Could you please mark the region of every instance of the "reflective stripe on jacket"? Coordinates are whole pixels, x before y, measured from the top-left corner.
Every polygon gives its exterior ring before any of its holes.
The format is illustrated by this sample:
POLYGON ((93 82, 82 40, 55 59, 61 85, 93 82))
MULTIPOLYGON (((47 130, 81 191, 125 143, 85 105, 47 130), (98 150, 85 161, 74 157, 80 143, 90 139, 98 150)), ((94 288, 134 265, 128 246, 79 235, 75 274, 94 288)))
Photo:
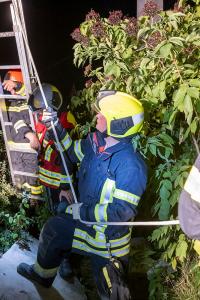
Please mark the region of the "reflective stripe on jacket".
MULTIPOLYGON (((95 142, 96 138, 96 133, 90 134, 86 140, 82 140, 72 141, 67 133, 62 130, 60 136, 63 148, 67 149, 70 160, 76 163, 80 162, 79 177, 79 201, 83 204, 80 209, 80 215, 82 220, 89 221, 112 221, 119 222, 131 220, 137 214, 137 206, 146 186, 147 171, 146 166, 140 155, 134 151, 131 143, 125 143, 121 142, 107 149, 103 152, 98 152, 98 146, 95 142)), ((77 226, 74 234, 73 245, 74 251, 92 253, 105 257, 109 256, 106 244, 109 239, 112 255, 119 257, 129 254, 130 245, 131 231, 128 226, 114 226, 98 225, 90 226, 77 222, 77 226)), ((68 209, 65 211, 70 214, 72 212, 68 209)))
MULTIPOLYGON (((43 118, 41 113, 38 118, 39 120, 35 125, 36 130, 41 146, 40 160, 39 169, 39 177, 41 184, 54 189, 59 189, 57 188, 65 189, 69 189, 70 185, 69 186, 70 179, 72 182, 72 166, 68 160, 68 166, 69 170, 70 178, 66 175, 63 166, 60 155, 58 151, 55 146, 54 141, 49 138, 47 129, 45 125, 41 120, 43 118)), ((61 122, 63 128, 67 128, 69 129, 73 128, 73 124, 67 122, 68 112, 62 112, 60 118, 62 117, 61 122)))

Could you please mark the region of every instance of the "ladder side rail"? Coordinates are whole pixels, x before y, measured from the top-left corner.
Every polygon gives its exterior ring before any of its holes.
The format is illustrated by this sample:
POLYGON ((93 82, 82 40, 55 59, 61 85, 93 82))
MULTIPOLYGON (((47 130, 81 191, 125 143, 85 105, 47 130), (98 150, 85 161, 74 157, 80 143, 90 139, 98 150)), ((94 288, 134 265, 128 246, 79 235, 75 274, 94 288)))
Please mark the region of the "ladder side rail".
POLYGON ((6 149, 7 157, 8 157, 8 161, 10 169, 11 176, 13 184, 14 185, 16 185, 15 177, 14 176, 14 172, 11 159, 8 143, 6 131, 5 124, 4 125, 3 111, 7 109, 6 108, 5 99, 1 99, 0 102, 0 117, 1 125, 3 133, 4 140, 6 149))
MULTIPOLYGON (((24 34, 25 34, 26 40, 28 40, 26 27, 24 15, 23 10, 22 1, 20 0, 12 0, 13 5, 16 12, 19 16, 20 20, 23 30, 24 34)), ((31 64, 30 59, 27 59, 28 66, 30 77, 34 78, 33 73, 33 69, 31 64)), ((28 53, 26 49, 25 47, 26 57, 28 57, 28 53)))
MULTIPOLYGON (((19 15, 18 17, 18 12, 16 11, 14 6, 11 4, 10 6, 13 24, 14 29, 16 37, 16 41, 18 53, 19 58, 21 66, 23 76, 25 88, 25 91, 27 99, 28 101, 29 96, 32 92, 31 82, 30 81, 30 76, 28 70, 27 56, 26 56, 24 40, 22 35, 20 26, 21 26, 21 22, 19 27, 20 18, 18 21, 19 15)), ((31 112, 29 108, 29 112, 30 124, 33 130, 35 131, 35 127, 32 113, 31 112)))
MULTIPOLYGON (((11 11, 13 23, 13 25, 16 25, 17 30, 16 34, 17 50, 18 48, 19 59, 22 66, 22 73, 25 74, 24 77, 25 89, 28 101, 29 96, 32 92, 32 88, 30 80, 30 75, 28 72, 28 68, 27 57, 29 62, 31 62, 30 54, 29 53, 28 49, 29 49, 27 37, 23 30, 23 28, 21 22, 20 17, 17 10, 15 10, 15 6, 11 5, 11 11), (21 50, 21 54, 20 56, 20 52, 21 50), (26 48, 26 53, 25 51, 26 48), (27 55, 25 54, 28 53, 27 55)), ((35 125, 33 117, 33 115, 30 109, 29 110, 30 125, 35 132, 35 125)))
POLYGON ((18 53, 20 63, 22 71, 25 87, 25 92, 28 99, 29 94, 33 93, 32 92, 32 90, 28 72, 28 66, 25 52, 24 48, 23 37, 22 39, 22 34, 19 27, 17 23, 16 13, 12 4, 11 3, 10 7, 13 25, 14 33, 15 31, 16 42, 18 53))

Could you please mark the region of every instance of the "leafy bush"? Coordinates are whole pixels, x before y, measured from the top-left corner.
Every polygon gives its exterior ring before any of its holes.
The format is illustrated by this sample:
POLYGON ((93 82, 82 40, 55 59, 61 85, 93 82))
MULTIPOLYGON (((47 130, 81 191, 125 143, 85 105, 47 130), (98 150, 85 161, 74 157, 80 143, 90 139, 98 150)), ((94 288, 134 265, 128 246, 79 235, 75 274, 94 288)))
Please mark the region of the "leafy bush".
POLYGON ((4 252, 16 241, 21 238, 23 238, 26 236, 26 232, 29 227, 33 222, 31 218, 27 216, 27 210, 29 207, 28 200, 24 197, 18 208, 17 212, 13 212, 11 209, 6 211, 1 211, 0 214, 0 252, 4 252))
MULTIPOLYGON (((78 113, 78 117, 90 122, 93 116, 90 108, 95 99, 99 89, 113 89, 127 92, 139 99, 143 104, 145 111, 145 123, 141 138, 133 138, 133 146, 138 149, 146 159, 149 169, 149 178, 147 190, 142 204, 146 215, 149 219, 153 218, 163 220, 173 219, 177 217, 177 202, 190 168, 199 150, 200 133, 200 104, 199 100, 200 86, 200 29, 199 25, 200 15, 199 0, 194 0, 194 6, 189 6, 186 1, 179 1, 172 11, 160 11, 154 1, 147 1, 143 11, 143 15, 138 19, 123 16, 121 11, 110 12, 109 18, 102 18, 93 10, 86 15, 86 19, 72 34, 72 38, 76 40, 74 47, 74 61, 75 65, 84 69, 84 74, 87 79, 84 89, 72 98, 72 106, 78 113), (80 114, 84 106, 84 115, 80 114)), ((183 263, 192 245, 180 230, 179 226, 174 227, 170 226, 155 229, 149 238, 157 252, 157 258, 160 257, 171 264, 174 270, 179 265, 183 263)))

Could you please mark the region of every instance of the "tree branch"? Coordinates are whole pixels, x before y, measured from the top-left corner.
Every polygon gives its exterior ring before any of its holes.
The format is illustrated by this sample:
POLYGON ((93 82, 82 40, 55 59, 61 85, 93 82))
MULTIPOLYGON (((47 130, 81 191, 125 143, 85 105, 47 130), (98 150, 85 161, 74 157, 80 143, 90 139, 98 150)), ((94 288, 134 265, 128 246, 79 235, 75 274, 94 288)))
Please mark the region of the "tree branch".
POLYGON ((191 133, 192 138, 196 151, 198 155, 200 154, 200 150, 196 139, 194 135, 192 134, 191 133))

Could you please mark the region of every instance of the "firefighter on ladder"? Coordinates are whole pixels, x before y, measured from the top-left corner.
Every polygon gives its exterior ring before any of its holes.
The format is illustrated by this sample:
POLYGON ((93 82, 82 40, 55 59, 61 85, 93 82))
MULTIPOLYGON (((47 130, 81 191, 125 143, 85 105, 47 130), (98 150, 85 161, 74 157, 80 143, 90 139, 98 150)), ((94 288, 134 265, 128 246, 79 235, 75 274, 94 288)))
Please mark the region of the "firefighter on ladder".
POLYGON ((40 236, 37 260, 33 266, 21 262, 17 269, 18 273, 29 279, 37 282, 46 287, 50 287, 55 279, 57 271, 64 255, 73 252, 90 256, 98 291, 102 299, 119 299, 117 295, 113 296, 114 290, 114 284, 109 276, 108 269, 105 269, 111 257, 118 259, 123 265, 127 266, 131 237, 131 229, 127 226, 114 226, 98 225, 90 226, 83 224, 80 220, 101 222, 112 221, 122 222, 131 220, 136 214, 139 201, 146 187, 147 172, 145 163, 139 154, 133 148, 131 138, 141 130, 144 118, 143 107, 137 99, 125 93, 113 91, 100 91, 94 106, 97 114, 96 132, 89 134, 87 139, 72 141, 68 133, 60 125, 54 114, 51 119, 55 124, 63 148, 67 153, 73 164, 80 163, 78 189, 78 203, 67 205, 60 214, 49 219, 44 226, 40 236))
MULTIPOLYGON (((27 101, 18 99, 12 99, 6 101, 7 110, 8 116, 8 120, 13 123, 10 129, 11 139, 13 140, 9 142, 19 149, 27 149, 27 152, 12 151, 11 158, 13 165, 16 170, 33 174, 32 176, 21 175, 17 175, 16 179, 16 183, 19 188, 23 188, 29 191, 31 199, 36 199, 41 198, 43 193, 43 189, 36 176, 33 176, 38 173, 38 160, 37 153, 40 148, 40 144, 36 134, 33 131, 30 125, 29 108, 27 101), (37 151, 34 153, 28 152, 31 148, 37 151)), ((11 93, 13 95, 18 95, 25 96, 25 91, 22 74, 21 70, 10 70, 5 75, 3 84, 4 91, 11 93)))
MULTIPOLYGON (((53 140, 49 138, 48 121, 46 115, 44 111, 45 107, 44 101, 39 86, 33 92, 28 101, 29 106, 33 112, 33 116, 35 121, 35 127, 38 139, 40 143, 39 166, 39 179, 41 184, 48 188, 50 192, 49 195, 53 201, 53 208, 54 212, 55 212, 59 203, 66 200, 70 203, 72 203, 73 199, 71 191, 69 187, 69 180, 73 180, 72 176, 73 170, 72 165, 68 160, 68 164, 70 171, 70 177, 69 179, 65 173, 59 153, 55 145, 53 140)), ((42 88, 49 106, 56 114, 59 113, 59 120, 62 127, 66 129, 69 133, 76 126, 76 122, 74 117, 70 111, 59 112, 63 102, 62 96, 59 90, 54 86, 50 84, 42 83, 42 88)))

